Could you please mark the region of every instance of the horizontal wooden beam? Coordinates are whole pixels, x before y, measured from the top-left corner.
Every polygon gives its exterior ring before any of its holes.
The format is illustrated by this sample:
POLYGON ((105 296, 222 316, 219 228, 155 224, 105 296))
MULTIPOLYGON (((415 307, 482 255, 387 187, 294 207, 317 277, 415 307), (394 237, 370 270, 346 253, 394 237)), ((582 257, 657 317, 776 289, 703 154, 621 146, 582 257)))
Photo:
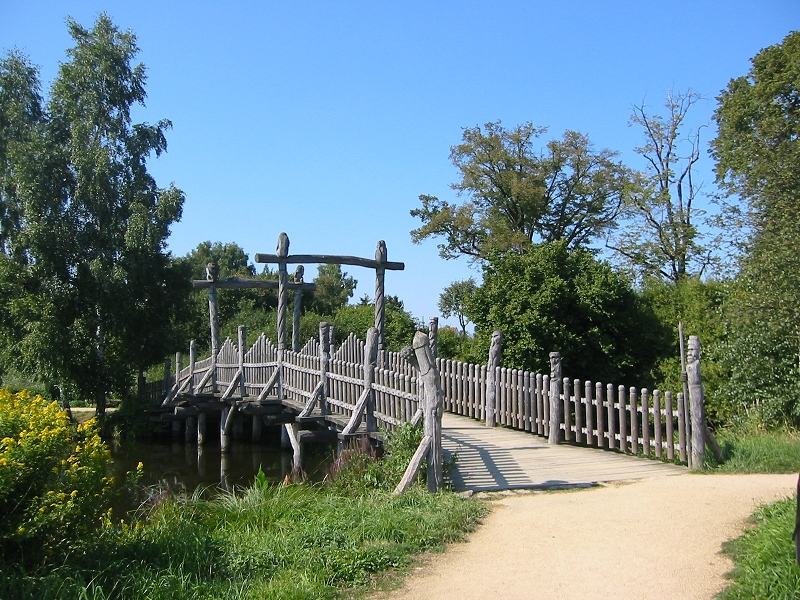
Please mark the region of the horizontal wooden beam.
MULTIPOLYGON (((278 289, 280 283, 275 280, 271 280, 249 279, 237 277, 229 277, 229 278, 218 280, 215 282, 207 280, 193 280, 193 288, 202 289, 208 288, 213 285, 218 288, 223 289, 278 289)), ((299 283, 288 282, 287 287, 292 290, 299 289, 305 291, 316 291, 316 284, 312 283, 299 283)))
POLYGON ((256 253, 254 259, 256 263, 262 263, 275 264, 279 263, 294 264, 304 263, 325 264, 339 264, 366 267, 375 269, 380 268, 387 270, 404 270, 404 263, 400 262, 380 262, 373 259, 368 259, 351 256, 323 255, 293 255, 282 257, 275 254, 264 254, 256 253))

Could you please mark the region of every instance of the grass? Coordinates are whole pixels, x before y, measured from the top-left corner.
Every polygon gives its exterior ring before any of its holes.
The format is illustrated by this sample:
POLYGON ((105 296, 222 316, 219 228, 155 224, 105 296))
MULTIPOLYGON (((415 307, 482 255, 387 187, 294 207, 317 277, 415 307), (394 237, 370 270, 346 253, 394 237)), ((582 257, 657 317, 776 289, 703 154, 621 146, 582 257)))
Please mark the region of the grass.
POLYGON ((192 496, 162 499, 142 508, 132 524, 109 528, 78 545, 59 564, 24 573, 12 565, 0 565, 0 599, 162 599, 176 600, 302 598, 333 598, 356 589, 368 590, 387 573, 404 568, 417 553, 441 550, 447 544, 462 539, 488 511, 480 501, 462 498, 450 492, 427 494, 420 485, 400 496, 391 495, 397 471, 420 433, 403 429, 389 446, 384 462, 357 448, 347 452, 334 469, 338 478, 331 484, 272 485, 259 476, 252 486, 205 500, 199 492, 192 496))
POLYGON ((767 431, 751 428, 740 427, 717 432, 717 437, 725 456, 725 461, 718 465, 710 458, 707 464, 709 468, 719 472, 746 473, 787 473, 800 472, 800 433, 788 429, 772 431, 767 431))
POLYGON ((756 526, 738 538, 726 544, 724 550, 731 557, 735 564, 735 568, 729 576, 734 582, 717 597, 721 600, 763 599, 776 600, 800 599, 800 567, 796 564, 794 546, 791 536, 795 523, 796 500, 792 497, 760 508, 750 519, 756 526))

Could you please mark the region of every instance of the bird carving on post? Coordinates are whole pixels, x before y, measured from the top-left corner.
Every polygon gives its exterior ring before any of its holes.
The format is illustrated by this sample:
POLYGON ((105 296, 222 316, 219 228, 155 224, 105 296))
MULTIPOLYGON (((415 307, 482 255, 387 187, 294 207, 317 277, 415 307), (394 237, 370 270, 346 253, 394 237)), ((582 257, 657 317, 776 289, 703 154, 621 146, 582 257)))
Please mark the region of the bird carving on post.
POLYGON ((206 268, 206 279, 209 281, 217 281, 219 273, 219 269, 217 265, 212 262, 208 262, 206 268))
POLYGON ((302 265, 298 265, 295 272, 293 278, 295 283, 301 284, 305 281, 303 281, 304 273, 304 266, 302 265))

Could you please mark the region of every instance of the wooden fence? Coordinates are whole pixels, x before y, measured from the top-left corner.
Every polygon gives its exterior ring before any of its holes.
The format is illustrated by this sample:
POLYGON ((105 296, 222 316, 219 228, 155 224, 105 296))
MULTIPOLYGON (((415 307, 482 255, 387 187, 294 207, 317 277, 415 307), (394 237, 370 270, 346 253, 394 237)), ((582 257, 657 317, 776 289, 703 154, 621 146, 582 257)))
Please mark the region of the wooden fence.
MULTIPOLYGON (((682 462, 687 460, 687 426, 689 417, 682 393, 675 395, 668 391, 642 389, 567 378, 559 381, 559 398, 563 405, 563 416, 559 426, 564 440, 594 447, 674 459, 676 455, 682 462)), ((521 370, 497 367, 495 371, 496 408, 495 421, 501 425, 547 437, 550 432, 550 376, 521 370)), ((444 411, 481 420, 486 420, 487 366, 437 359, 444 396, 444 411)))
MULTIPOLYGON (((171 393, 191 390, 196 394, 210 393, 216 385, 224 400, 234 394, 254 400, 265 398, 279 379, 281 398, 305 405, 312 399, 321 380, 325 380, 327 410, 332 414, 350 418, 365 388, 365 369, 372 369, 374 374, 369 385, 374 398, 374 417, 387 428, 392 429, 419 414, 422 390, 414 367, 398 352, 383 352, 375 365, 365 364, 365 343, 352 334, 336 349, 328 348, 326 369, 323 374, 321 342, 311 338, 299 352, 285 350, 280 361, 274 344, 263 335, 244 353, 241 332, 238 346, 227 338, 216 358, 194 361, 180 371, 171 393), (280 365, 280 377, 275 376, 280 365)), ((690 417, 682 394, 564 378, 558 380, 559 398, 563 406, 559 427, 562 440, 599 448, 670 459, 687 460, 687 433, 690 417)), ((550 376, 521 370, 495 367, 495 421, 500 425, 547 437, 550 433, 550 376)), ((450 360, 435 359, 441 378, 445 411, 481 420, 486 420, 489 367, 450 360)), ((147 394, 155 397, 162 382, 147 383, 147 394)))

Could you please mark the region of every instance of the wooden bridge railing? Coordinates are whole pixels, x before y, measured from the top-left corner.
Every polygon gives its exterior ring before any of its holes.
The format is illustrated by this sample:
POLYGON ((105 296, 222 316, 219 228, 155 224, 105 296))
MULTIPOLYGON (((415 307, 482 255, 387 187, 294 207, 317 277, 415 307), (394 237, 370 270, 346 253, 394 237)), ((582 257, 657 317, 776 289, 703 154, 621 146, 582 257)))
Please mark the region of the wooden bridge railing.
MULTIPOLYGON (((687 399, 680 393, 558 377, 496 366, 478 365, 436 358, 445 411, 489 422, 524 431, 550 438, 554 406, 558 429, 557 440, 648 456, 686 461, 690 458, 692 425, 687 399), (486 412, 493 394, 494 408, 490 415, 486 412)), ((275 392, 280 380, 282 397, 304 405, 314 400, 321 380, 325 381, 326 412, 351 419, 368 381, 371 398, 368 411, 377 422, 390 429, 419 417, 423 391, 415 367, 401 353, 385 352, 379 366, 365 362, 366 344, 354 335, 348 336, 336 351, 331 344, 324 354, 319 340, 312 339, 298 352, 284 351, 281 363, 275 345, 262 335, 239 361, 239 355, 245 351, 241 342, 235 345, 229 338, 222 346, 216 360, 216 384, 220 393, 239 396, 241 388, 250 399, 262 399, 275 392), (322 374, 323 355, 326 363, 322 374), (367 378, 365 368, 371 369, 367 378)), ((212 390, 215 378, 211 376, 213 362, 210 358, 192 363, 180 371, 171 395, 193 388, 195 393, 207 393, 212 390)))

